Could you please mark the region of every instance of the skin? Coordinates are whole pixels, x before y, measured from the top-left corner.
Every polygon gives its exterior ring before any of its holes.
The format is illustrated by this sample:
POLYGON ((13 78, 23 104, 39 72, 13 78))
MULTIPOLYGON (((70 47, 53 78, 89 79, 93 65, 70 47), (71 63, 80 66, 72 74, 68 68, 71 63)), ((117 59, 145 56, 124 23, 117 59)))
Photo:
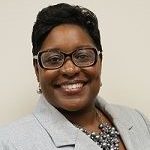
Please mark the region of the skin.
MULTIPOLYGON (((94 123, 95 113, 94 109, 95 107, 95 99, 99 91, 101 83, 101 66, 102 64, 100 58, 98 57, 97 63, 93 66, 82 68, 76 67, 68 57, 63 66, 60 68, 53 70, 47 70, 42 68, 37 64, 35 64, 35 70, 38 82, 40 82, 41 87, 43 95, 44 95, 49 103, 50 103, 60 111, 70 120, 73 122, 80 122, 80 124, 87 124, 87 117, 90 123, 94 123), (61 88, 65 84, 70 84, 72 83, 84 83, 83 87, 78 88, 72 91, 61 88)), ((69 53, 80 47, 95 47, 95 46, 91 38, 88 34, 84 29, 77 25, 69 24, 65 24, 54 27, 43 42, 41 49, 41 51, 48 49, 55 48, 61 49, 61 51, 65 53, 69 53)))

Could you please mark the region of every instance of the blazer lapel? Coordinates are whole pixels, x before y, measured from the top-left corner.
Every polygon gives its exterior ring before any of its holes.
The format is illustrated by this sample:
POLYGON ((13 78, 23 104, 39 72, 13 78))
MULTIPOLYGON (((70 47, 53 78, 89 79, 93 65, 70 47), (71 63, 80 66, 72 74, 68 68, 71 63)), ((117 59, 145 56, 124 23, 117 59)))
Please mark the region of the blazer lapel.
MULTIPOLYGON (((127 150, 135 150, 135 148, 134 148, 130 138, 131 138, 129 133, 130 131, 129 132, 130 127, 132 130, 133 125, 131 123, 129 126, 125 126, 127 125, 121 123, 118 119, 114 118, 116 119, 113 119, 113 123, 116 127, 120 134, 120 136, 127 150)), ((137 148, 136 150, 138 150, 137 148)))
MULTIPOLYGON (((121 115, 113 119, 113 122, 117 128, 124 143, 127 149, 128 150, 150 150, 150 136, 148 134, 147 128, 144 121, 143 121, 142 117, 139 117, 139 119, 136 115, 135 116, 136 112, 132 113, 129 114, 129 113, 123 111, 123 109, 121 109, 124 114, 124 116, 121 116, 121 115)), ((116 115, 121 113, 117 112, 117 114, 114 114, 116 112, 109 111, 116 116, 118 116, 116 115)), ((110 108, 108 109, 110 110, 110 108)))
POLYGON ((147 128, 142 118, 135 110, 122 106, 112 105, 108 104, 101 98, 99 98, 96 105, 106 114, 116 127, 119 132, 122 139, 124 143, 127 150, 150 150, 150 142, 148 133, 147 128))
MULTIPOLYGON (((105 112, 111 120, 119 132, 122 140, 127 150, 134 150, 136 149, 132 146, 133 144, 131 142, 130 137, 130 133, 129 135, 130 129, 129 131, 130 127, 132 130, 133 124, 134 123, 128 122, 126 119, 124 123, 123 121, 125 118, 123 116, 121 117, 118 116, 118 113, 119 113, 120 116, 120 113, 118 111, 117 113, 115 108, 114 110, 110 104, 109 106, 109 104, 105 106, 105 112)), ((136 150, 138 150, 137 148, 136 150)))
POLYGON ((41 125, 46 131, 52 140, 55 146, 58 147, 67 146, 71 146, 75 145, 75 143, 77 135, 78 129, 71 124, 61 113, 46 101, 44 97, 41 97, 35 111, 33 113, 36 118, 41 125))
POLYGON ((81 131, 79 129, 78 133, 75 145, 75 149, 73 150, 103 150, 93 141, 85 134, 81 131))

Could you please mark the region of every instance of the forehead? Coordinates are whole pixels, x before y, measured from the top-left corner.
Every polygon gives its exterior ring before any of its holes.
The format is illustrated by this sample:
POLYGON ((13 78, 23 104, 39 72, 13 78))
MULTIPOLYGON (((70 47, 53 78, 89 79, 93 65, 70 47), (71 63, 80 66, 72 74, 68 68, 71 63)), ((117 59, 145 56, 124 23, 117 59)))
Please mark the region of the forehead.
POLYGON ((90 46, 94 46, 93 42, 91 38, 87 32, 86 31, 86 30, 81 27, 77 25, 71 24, 63 24, 58 26, 57 26, 52 29, 47 36, 43 42, 41 49, 43 50, 48 49, 52 49, 56 48, 65 50, 74 49, 79 47, 90 46))

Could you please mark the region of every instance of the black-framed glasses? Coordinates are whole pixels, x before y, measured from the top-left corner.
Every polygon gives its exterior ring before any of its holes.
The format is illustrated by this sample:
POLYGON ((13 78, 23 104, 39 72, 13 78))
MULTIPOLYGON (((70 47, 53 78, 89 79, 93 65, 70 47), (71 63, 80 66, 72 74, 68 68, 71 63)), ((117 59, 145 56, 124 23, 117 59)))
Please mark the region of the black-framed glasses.
POLYGON ((43 51, 39 51, 38 54, 33 57, 35 59, 37 59, 40 66, 42 68, 51 70, 60 68, 64 64, 67 57, 69 57, 73 63, 77 66, 82 68, 83 67, 88 67, 94 65, 97 61, 98 56, 101 52, 96 49, 97 48, 90 47, 86 47, 84 48, 80 48, 68 54, 62 52, 58 49, 48 49, 43 51))

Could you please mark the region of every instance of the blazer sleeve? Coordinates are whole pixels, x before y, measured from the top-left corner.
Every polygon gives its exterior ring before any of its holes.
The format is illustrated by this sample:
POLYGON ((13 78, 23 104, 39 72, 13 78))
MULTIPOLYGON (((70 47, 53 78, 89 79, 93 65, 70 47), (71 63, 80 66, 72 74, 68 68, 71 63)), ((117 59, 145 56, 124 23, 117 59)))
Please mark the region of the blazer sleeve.
POLYGON ((17 150, 14 145, 10 142, 10 138, 6 136, 9 134, 2 129, 0 129, 0 150, 17 150))
POLYGON ((14 145, 9 143, 8 141, 7 145, 5 141, 4 143, 1 139, 0 142, 0 150, 17 150, 14 146, 14 145))

